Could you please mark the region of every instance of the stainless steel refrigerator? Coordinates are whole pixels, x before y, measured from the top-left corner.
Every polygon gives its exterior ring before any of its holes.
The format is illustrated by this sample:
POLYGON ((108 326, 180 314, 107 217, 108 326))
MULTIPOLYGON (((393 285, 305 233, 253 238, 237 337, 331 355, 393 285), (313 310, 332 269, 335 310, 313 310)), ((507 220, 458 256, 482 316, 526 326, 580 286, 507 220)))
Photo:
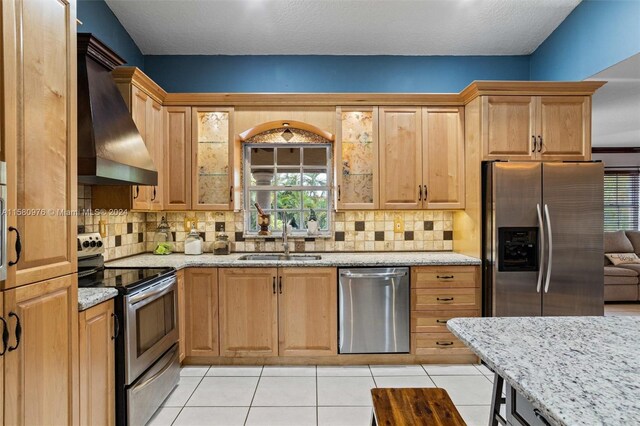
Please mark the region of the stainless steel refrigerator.
POLYGON ((603 164, 598 162, 484 162, 482 170, 483 222, 483 310, 485 316, 526 316, 603 315, 604 305, 603 234, 603 164))

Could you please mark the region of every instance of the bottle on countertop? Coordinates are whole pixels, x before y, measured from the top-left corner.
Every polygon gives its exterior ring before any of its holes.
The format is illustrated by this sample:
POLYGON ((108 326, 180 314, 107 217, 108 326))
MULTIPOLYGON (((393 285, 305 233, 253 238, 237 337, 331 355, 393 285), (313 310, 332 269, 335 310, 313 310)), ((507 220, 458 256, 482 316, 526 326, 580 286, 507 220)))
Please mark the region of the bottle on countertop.
POLYGON ((192 225, 191 231, 185 239, 184 250, 185 255, 199 255, 203 253, 203 242, 197 229, 192 225))
POLYGON ((157 228, 154 237, 154 254, 162 255, 171 254, 173 250, 173 238, 170 227, 164 216, 163 216, 160 223, 157 228))
POLYGON ((226 255, 230 254, 230 243, 228 239, 228 235, 223 232, 217 233, 217 235, 213 245, 214 249, 213 250, 214 255, 226 255))

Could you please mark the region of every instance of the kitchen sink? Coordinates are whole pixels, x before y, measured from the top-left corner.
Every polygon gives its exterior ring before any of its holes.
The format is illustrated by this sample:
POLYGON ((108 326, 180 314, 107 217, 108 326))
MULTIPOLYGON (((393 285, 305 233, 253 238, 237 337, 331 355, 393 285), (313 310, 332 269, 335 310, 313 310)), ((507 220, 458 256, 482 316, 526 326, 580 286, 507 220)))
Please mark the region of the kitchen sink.
POLYGON ((291 255, 287 256, 282 254, 250 254, 239 257, 239 260, 256 261, 309 261, 320 260, 322 257, 319 255, 291 255))

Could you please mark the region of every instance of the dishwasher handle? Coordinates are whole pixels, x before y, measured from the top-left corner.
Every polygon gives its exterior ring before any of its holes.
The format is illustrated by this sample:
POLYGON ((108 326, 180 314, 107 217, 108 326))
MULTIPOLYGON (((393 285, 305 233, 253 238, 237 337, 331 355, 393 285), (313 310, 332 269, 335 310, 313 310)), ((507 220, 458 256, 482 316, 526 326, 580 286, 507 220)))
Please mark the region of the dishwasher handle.
POLYGON ((401 272, 379 273, 360 273, 344 272, 340 272, 340 277, 353 278, 368 278, 383 279, 398 278, 406 276, 408 272, 405 271, 401 272))

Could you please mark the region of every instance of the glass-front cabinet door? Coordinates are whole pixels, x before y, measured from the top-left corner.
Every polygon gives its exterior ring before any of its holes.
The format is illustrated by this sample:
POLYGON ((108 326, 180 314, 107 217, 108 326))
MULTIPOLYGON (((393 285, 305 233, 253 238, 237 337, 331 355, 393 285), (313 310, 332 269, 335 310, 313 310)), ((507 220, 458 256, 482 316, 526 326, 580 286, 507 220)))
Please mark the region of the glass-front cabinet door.
MULTIPOLYGON (((193 172, 192 181, 192 206, 194 210, 233 210, 233 172, 232 168, 233 162, 233 108, 192 107, 192 156, 193 172)), ((168 170, 169 175, 172 170, 168 170)))
POLYGON ((336 198, 338 210, 357 209, 374 209, 378 208, 379 199, 378 194, 378 107, 337 107, 336 160, 336 198))

